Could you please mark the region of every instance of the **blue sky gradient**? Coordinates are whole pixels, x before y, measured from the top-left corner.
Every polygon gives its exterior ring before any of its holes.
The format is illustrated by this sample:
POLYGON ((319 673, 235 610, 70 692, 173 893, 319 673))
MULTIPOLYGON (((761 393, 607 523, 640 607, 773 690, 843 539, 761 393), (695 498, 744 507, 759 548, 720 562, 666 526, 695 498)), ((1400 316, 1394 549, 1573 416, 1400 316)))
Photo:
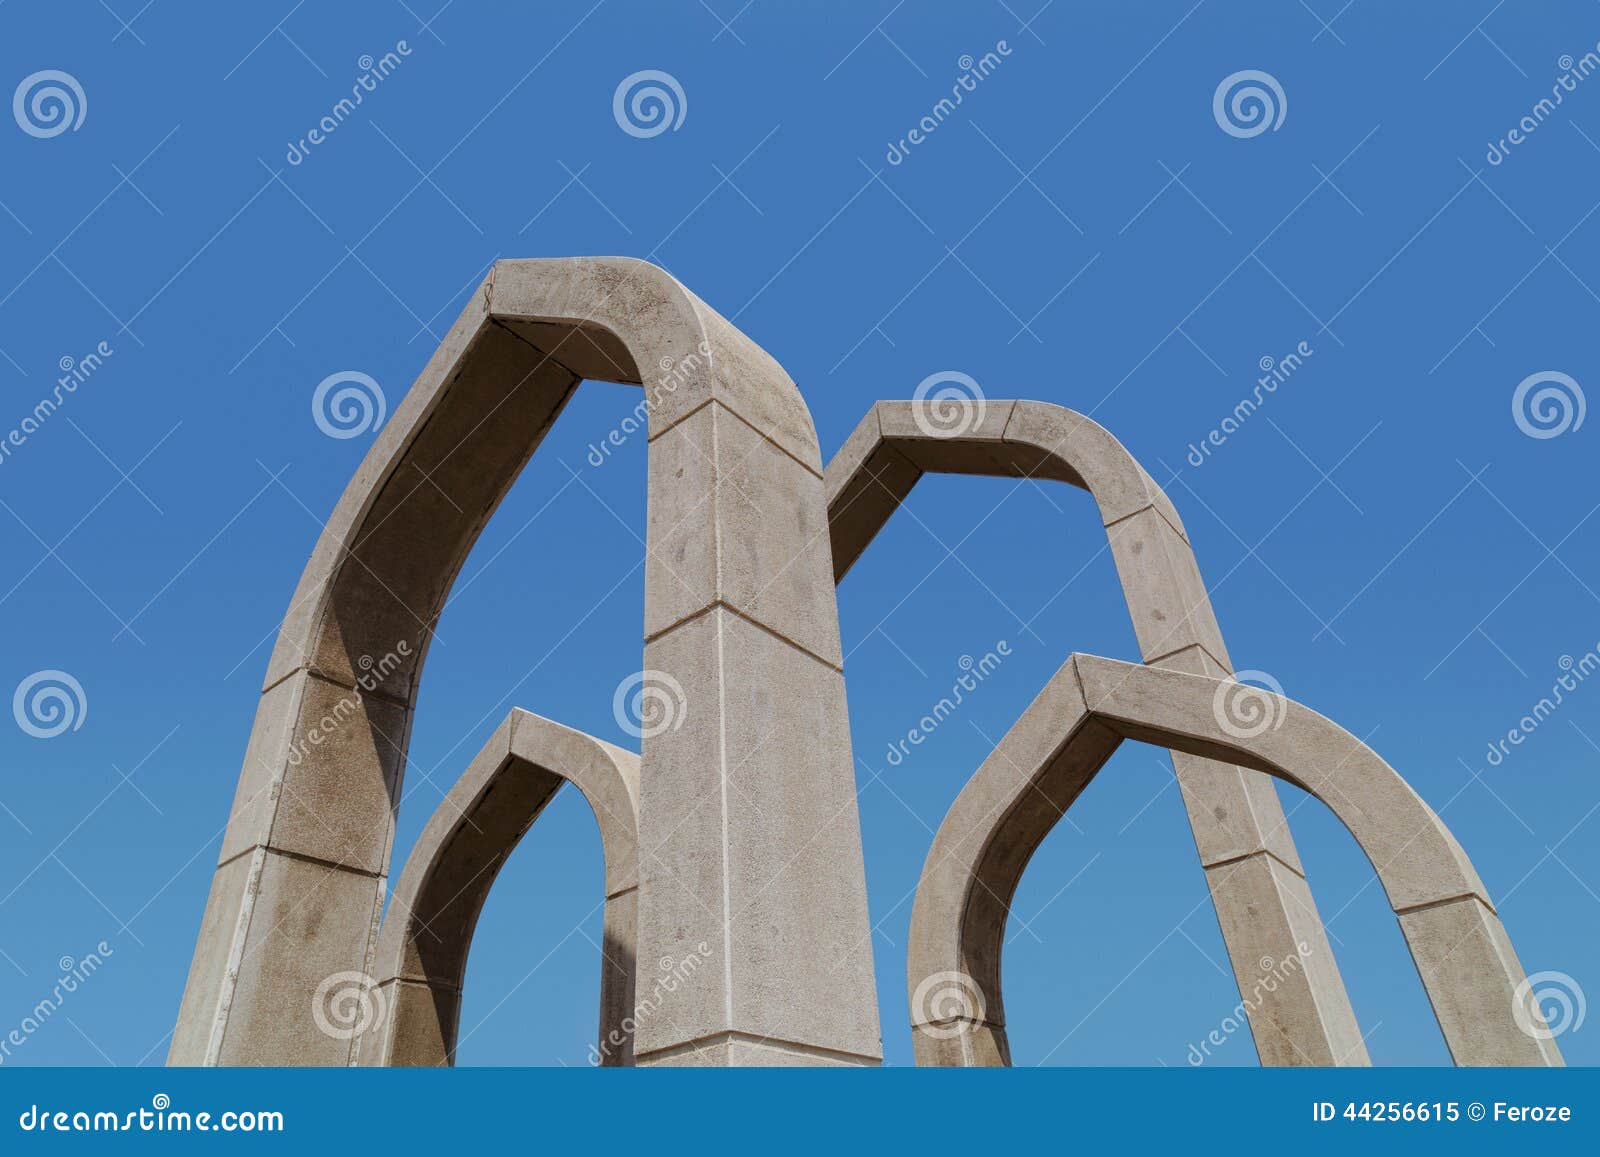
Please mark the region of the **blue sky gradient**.
MULTIPOLYGON (((5 1064, 162 1063, 276 628, 316 535, 372 438, 330 439, 312 419, 312 391, 333 372, 370 374, 393 408, 496 257, 625 254, 656 260, 775 355, 802 388, 829 457, 877 398, 907 398, 930 373, 963 371, 991 398, 1032 397, 1085 411, 1118 436, 1167 490, 1186 522, 1233 658, 1370 742, 1445 817, 1494 895, 1524 965, 1600 986, 1600 681, 1583 685, 1495 764, 1487 753, 1600 639, 1595 421, 1531 438, 1512 415, 1518 383, 1547 370, 1600 382, 1600 76, 1582 80, 1494 163, 1489 154, 1600 38, 1594 4, 1156 3, 590 3, 510 7, 422 0, 241 7, 68 1, 0 7, 3 91, 48 68, 74 76, 88 106, 78 128, 41 138, 0 117, 0 428, 11 430, 100 342, 110 351, 47 421, 0 457, 0 692, 45 669, 70 672, 85 692, 81 726, 48 740, 0 727, 0 1034, 22 1021, 72 960, 108 944, 107 964, 5 1064), (1212 112, 1218 83, 1246 68, 1270 72, 1285 93, 1282 124, 1249 138, 1226 133, 1212 112), (682 125, 646 139, 618 127, 612 97, 624 76, 667 71, 685 93, 682 125), (1196 465, 1190 454, 1255 388, 1261 365, 1305 344, 1303 364, 1196 465), (323 142, 290 156, 366 68, 404 40, 401 62, 323 142), (1000 62, 920 144, 890 154, 966 70, 1004 41, 1000 62)), ((839 589, 886 1061, 910 1063, 903 958, 911 895, 933 830, 969 775, 1070 651, 1138 657, 1091 500, 1066 486, 929 477, 839 589), (975 658, 1004 640, 1013 652, 952 719, 896 767, 885 754, 975 658)), ((413 741, 395 863, 462 768, 513 705, 633 747, 612 714, 613 689, 640 664, 645 445, 638 439, 594 467, 587 450, 635 406, 637 389, 598 383, 580 391, 475 547, 430 654, 413 741)), ((1017 1064, 1179 1065, 1238 1001, 1165 751, 1128 744, 1038 852, 1019 890, 1006 951, 1007 1013, 1017 1064)), ((508 865, 479 923, 465 996, 461 1064, 585 1064, 597 1017, 600 843, 581 798, 563 792, 508 865)), ((1374 1062, 1412 1065, 1449 1061, 1403 942, 1365 858, 1319 804, 1279 787, 1374 1062)), ((1600 1026, 1560 1037, 1569 1064, 1600 1061, 1600 1026)), ((1257 1063, 1241 1033, 1207 1063, 1257 1063)))

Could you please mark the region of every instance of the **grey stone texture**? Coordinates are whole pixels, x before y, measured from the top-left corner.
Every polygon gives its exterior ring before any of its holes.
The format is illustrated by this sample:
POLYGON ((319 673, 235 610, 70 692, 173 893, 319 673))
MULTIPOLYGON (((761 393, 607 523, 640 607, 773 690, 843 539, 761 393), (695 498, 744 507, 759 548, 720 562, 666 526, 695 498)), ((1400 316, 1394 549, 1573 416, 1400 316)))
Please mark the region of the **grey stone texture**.
POLYGON ((607 1065, 631 1065, 635 964, 636 894, 639 882, 637 816, 639 757, 632 753, 519 709, 509 715, 444 798, 416 842, 397 883, 381 927, 376 955, 376 1015, 356 1042, 357 1057, 363 1065, 447 1065, 453 1062, 467 957, 479 912, 504 862, 559 789, 569 781, 584 795, 598 823, 606 868, 598 1060, 607 1065))
MULTIPOLYGON (((779 1051, 874 1064, 881 1057, 862 861, 826 523, 821 460, 808 410, 793 383, 773 359, 657 266, 619 257, 497 262, 374 442, 317 541, 279 632, 168 1059, 173 1064, 350 1064, 355 1045, 322 1032, 309 1008, 318 983, 335 974, 371 975, 412 713, 431 632, 462 562, 487 519, 583 377, 643 384, 648 411, 649 517, 644 671, 663 673, 690 689, 681 726, 642 741, 639 811, 638 955, 674 959, 704 942, 714 961, 676 989, 635 1035, 636 1063, 724 1038, 770 1042, 779 1051)), ((435 1031, 435 1056, 451 1032, 435 1031)))
POLYGON ((835 587, 926 471, 1050 479, 1086 489, 1099 507, 1144 665, 1073 655, 965 787, 934 840, 915 901, 908 958, 913 1034, 921 1064, 1009 1064, 999 958, 1011 896, 1033 850, 1124 738, 1167 746, 1263 1063, 1366 1064, 1363 1043, 1269 776, 1316 794, 1348 827, 1376 867, 1458 1064, 1561 1064, 1554 1043, 1517 1029, 1512 1008, 1524 975, 1484 887, 1447 829, 1394 772, 1353 736, 1300 705, 1273 697, 1277 726, 1244 735, 1223 724, 1215 698, 1237 687, 1184 527, 1168 498, 1110 433, 1081 415, 1040 402, 986 401, 955 431, 928 422, 919 402, 878 403, 824 471, 809 413, 795 385, 771 357, 661 269, 624 257, 498 261, 373 443, 310 553, 271 656, 170 1048, 171 1065, 450 1065, 460 1036, 460 991, 476 918, 501 864, 563 783, 574 783, 597 815, 607 862, 598 1060, 617 1065, 872 1065, 882 1056, 835 587), (434 626, 478 533, 584 378, 643 386, 649 487, 642 678, 667 690, 665 721, 645 727, 639 756, 524 711, 513 711, 449 792, 412 850, 383 913, 417 691, 434 626), (1256 998, 1261 961, 1294 959, 1293 976, 1256 998))
MULTIPOLYGON (((835 575, 841 580, 925 472, 1055 480, 1086 489, 1098 507, 1145 663, 1164 668, 1218 676, 1230 673, 1226 650, 1182 522, 1167 496, 1112 434, 1081 414, 1046 403, 987 399, 955 428, 941 428, 921 402, 878 402, 849 437, 826 471, 835 575)), ((1173 764, 1240 990, 1250 987, 1262 956, 1288 956, 1302 940, 1326 941, 1279 799, 1266 776, 1174 749, 1173 764)), ((1251 1018, 1262 1062, 1269 1064, 1367 1064, 1367 1053, 1332 953, 1324 950, 1309 958, 1305 971, 1269 992, 1251 1018)))
MULTIPOLYGON (((934 838, 914 903, 908 951, 908 987, 919 1063, 955 1065, 1008 1064, 1000 964, 1007 908, 1030 854, 1126 738, 1153 743, 1274 775, 1317 797, 1341 820, 1371 861, 1400 923, 1454 1060, 1462 1065, 1560 1065, 1554 1042, 1523 1031, 1515 1019, 1515 994, 1525 977, 1490 901, 1468 859, 1438 817, 1394 770, 1354 736, 1311 710, 1278 695, 1263 699, 1272 724, 1259 731, 1230 726, 1219 705, 1239 685, 1229 680, 1075 654, 1065 663, 961 792, 934 838), (975 993, 953 1008, 917 998, 933 977, 961 976, 975 993)), ((1284 1016, 1321 1016, 1315 1005, 1280 1001, 1267 1021, 1250 1009, 1258 1042, 1315 1040, 1325 1029, 1284 1021, 1284 1016)), ((1310 961, 1329 951, 1325 939, 1309 939, 1288 958, 1271 956, 1267 940, 1254 971, 1303 976, 1310 961)), ((1261 862, 1247 856, 1232 869, 1247 874, 1241 890, 1260 900, 1298 876, 1263 873, 1261 862)), ((1266 1063, 1339 1063, 1283 1057, 1283 1047, 1261 1045, 1266 1063)), ((1257 986, 1240 984, 1246 1001, 1261 999, 1257 986)))

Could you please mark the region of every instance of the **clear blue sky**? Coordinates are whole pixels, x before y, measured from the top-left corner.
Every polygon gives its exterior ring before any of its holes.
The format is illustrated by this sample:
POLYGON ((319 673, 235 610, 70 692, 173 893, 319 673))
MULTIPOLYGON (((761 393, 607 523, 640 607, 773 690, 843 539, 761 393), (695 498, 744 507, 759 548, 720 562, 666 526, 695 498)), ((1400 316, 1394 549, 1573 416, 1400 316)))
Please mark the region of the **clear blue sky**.
MULTIPOLYGON (((110 945, 109 962, 7 1064, 160 1064, 176 1011, 274 632, 317 532, 372 439, 325 437, 310 414, 316 384, 340 370, 370 374, 393 409, 489 263, 497 257, 624 253, 658 261, 772 352, 801 386, 829 456, 876 398, 905 398, 933 372, 969 373, 990 398, 1033 397, 1092 413, 1164 483, 1188 526, 1234 659, 1369 740, 1445 818, 1482 872, 1528 971, 1559 970, 1600 995, 1600 680, 1584 685, 1495 767, 1486 753, 1600 638, 1600 522, 1593 468, 1600 418, 1545 439, 1525 435, 1511 409, 1518 383, 1548 370, 1600 388, 1600 78, 1583 79, 1494 165, 1487 154, 1600 38, 1595 5, 1306 3, 644 4, 493 6, 435 0, 249 7, 71 1, 0 8, 0 96, 43 69, 70 73, 88 106, 77 128, 41 137, 0 116, 0 428, 12 429, 54 388, 62 359, 114 352, 0 463, 0 693, 44 669, 71 673, 88 701, 81 727, 46 740, 0 725, 0 1032, 16 1025, 54 985, 59 961, 110 945), (1282 124, 1252 137, 1225 132, 1212 112, 1218 83, 1241 69, 1269 72, 1284 92, 1282 124), (672 74, 687 104, 677 129, 641 139, 613 119, 617 84, 646 68, 672 74), (1196 467, 1187 458, 1276 360, 1307 343, 1305 363, 1196 467), (410 54, 299 164, 288 152, 400 40, 410 54), (1000 40, 1010 53, 898 164, 887 153, 1000 40)), ((909 1063, 903 978, 910 895, 931 835, 962 783, 1070 651, 1137 657, 1090 500, 1061 486, 950 478, 925 481, 839 591, 887 1060, 909 1063), (947 691, 961 663, 1006 639, 1014 655, 914 757, 889 768, 884 750, 947 691)), ((600 384, 581 391, 472 553, 424 679, 396 862, 464 763, 513 704, 620 742, 611 693, 640 662, 644 445, 592 468, 586 450, 636 403, 636 390, 600 384)), ((1129 745, 1039 851, 1021 887, 1006 957, 1007 1007, 1017 1063, 1175 1065, 1238 1001, 1164 751, 1129 745)), ((583 1064, 596 1020, 599 840, 579 798, 562 796, 511 860, 483 915, 468 974, 462 1064, 583 1064)), ((1370 866, 1329 815, 1280 789, 1374 1061, 1409 1065, 1448 1059, 1370 866)), ((1561 1037, 1570 1063, 1600 1060, 1600 1024, 1561 1037)), ((1211 1063, 1255 1064, 1242 1035, 1211 1063)))

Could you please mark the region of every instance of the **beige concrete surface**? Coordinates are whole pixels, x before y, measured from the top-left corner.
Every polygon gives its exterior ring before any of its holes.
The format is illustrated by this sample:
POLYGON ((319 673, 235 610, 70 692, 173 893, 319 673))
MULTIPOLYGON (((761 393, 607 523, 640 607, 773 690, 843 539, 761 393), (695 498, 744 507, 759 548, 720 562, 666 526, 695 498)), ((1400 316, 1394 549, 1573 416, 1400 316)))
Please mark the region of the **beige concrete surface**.
MULTIPOLYGON (((1080 413, 1041 402, 986 399, 952 430, 932 421, 917 401, 878 402, 856 428, 825 471, 835 577, 841 580, 925 472, 1056 480, 1090 492, 1107 536, 1142 657, 1151 665, 1203 674, 1226 674, 1232 669, 1182 521, 1167 496, 1112 434, 1080 413)), ((1303 939, 1326 940, 1279 800, 1267 776, 1174 749, 1172 762, 1236 976, 1243 992, 1264 953, 1287 958, 1303 939), (1217 865, 1235 865, 1245 856, 1256 860, 1247 878, 1214 871, 1217 865), (1247 890, 1245 878, 1263 883, 1247 890)), ((1275 987, 1252 1012, 1251 1021, 1263 1063, 1367 1064, 1368 1057, 1334 957, 1323 951, 1291 983, 1275 987)))
POLYGON ((805 401, 772 358, 657 266, 625 257, 498 261, 376 439, 317 540, 278 634, 168 1060, 176 1064, 348 1064, 349 1050, 300 1013, 319 984, 339 975, 370 978, 413 709, 433 627, 476 537, 583 377, 642 384, 649 412, 646 673, 692 687, 683 724, 641 743, 639 957, 656 961, 705 942, 717 963, 674 991, 638 1035, 639 1058, 720 1035, 740 1034, 796 1051, 873 1063, 881 1056, 860 843, 829 554, 820 455, 805 401), (786 998, 818 988, 813 961, 834 961, 825 1001, 786 998), (758 653, 762 661, 744 696, 721 694, 740 683, 734 667, 758 653), (723 735, 747 736, 744 754, 730 754, 723 735), (752 639, 747 655, 730 653, 729 635, 752 639), (801 742, 823 727, 830 742, 801 742))
POLYGON ((513 710, 446 795, 416 841, 390 899, 380 931, 376 957, 376 1006, 383 1009, 355 1040, 355 1056, 362 1065, 452 1065, 468 954, 480 910, 506 860, 563 784, 572 783, 586 798, 598 824, 606 869, 600 1022, 595 1058, 607 1066, 632 1064, 638 850, 637 817, 639 762, 637 755, 519 709, 513 710))
MULTIPOLYGON (((1239 685, 1229 680, 1076 654, 1067 661, 965 787, 936 833, 914 902, 906 973, 920 1064, 1007 1064, 1000 966, 1006 911, 1028 858, 1124 739, 1135 739, 1250 768, 1284 779, 1317 797, 1339 818, 1368 856, 1395 910, 1454 1060, 1463 1065, 1560 1065, 1555 1043, 1517 1025, 1514 996, 1525 977, 1484 889, 1466 856, 1437 815, 1366 744, 1313 711, 1278 695, 1264 702, 1278 723, 1255 734, 1242 735, 1219 705, 1239 685), (918 997, 930 990, 930 978, 959 981, 966 995, 943 1006, 918 997), (969 1033, 973 1042, 951 1043, 969 1033)), ((1315 1003, 1267 1003, 1249 988, 1245 997, 1272 1011, 1272 1018, 1256 1017, 1264 1061, 1322 1037, 1353 1048, 1324 1027, 1284 1022, 1284 1015, 1322 1016, 1315 1003)), ((1254 856, 1235 862, 1226 884, 1259 905, 1275 891, 1304 883, 1273 860, 1268 873, 1254 856)), ((1326 941, 1308 939, 1295 947, 1292 970, 1271 954, 1271 926, 1255 923, 1234 932, 1259 945, 1276 972, 1305 978, 1309 961, 1328 952, 1326 941)), ((1281 1063, 1338 1064, 1335 1056, 1283 1059, 1281 1063)))

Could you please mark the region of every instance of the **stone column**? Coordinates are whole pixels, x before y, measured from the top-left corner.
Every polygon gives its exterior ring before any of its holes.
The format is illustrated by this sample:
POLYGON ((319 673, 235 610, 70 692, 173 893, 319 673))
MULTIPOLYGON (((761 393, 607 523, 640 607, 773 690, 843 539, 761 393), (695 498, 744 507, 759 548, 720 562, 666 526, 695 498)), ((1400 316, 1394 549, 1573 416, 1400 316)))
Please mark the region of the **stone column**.
POLYGON ((647 683, 676 696, 671 721, 644 739, 641 786, 640 1013, 635 1045, 638 1064, 875 1064, 881 1056, 856 798, 822 478, 814 447, 801 458, 729 406, 713 400, 655 436, 651 445, 645 664, 647 683), (652 1014, 645 1015, 648 972, 696 954, 706 962, 652 1014))
MULTIPOLYGON (((1144 661, 1153 667, 1215 677, 1229 674, 1226 650, 1182 522, 1169 498, 1110 433, 1083 415, 1045 402, 990 400, 965 410, 957 429, 947 429, 916 402, 878 402, 826 468, 836 580, 841 579, 925 472, 991 475, 1059 481, 1088 490, 1098 506, 1144 661)), ((1263 1064, 1365 1064, 1369 1060, 1278 799, 1265 774, 1174 750, 1172 760, 1211 895, 1263 1064), (1293 974, 1264 982, 1262 972, 1293 974)), ((962 1040, 929 1053, 977 1064, 1003 1055, 1003 1048, 972 1051, 973 1041, 962 1040)))
MULTIPOLYGON (((350 1064, 354 1035, 319 1023, 316 999, 330 983, 346 1003, 370 996, 376 936, 411 717, 430 632, 477 534, 582 379, 644 385, 650 485, 644 660, 647 690, 677 705, 665 728, 642 736, 637 1055, 641 1063, 877 1062, 880 1050, 865 889, 820 460, 811 418, 794 384, 771 357, 655 265, 620 257, 499 261, 376 439, 323 531, 280 631, 172 1044, 173 1064, 350 1064), (320 740, 321 721, 337 708, 339 724, 320 740), (664 961, 671 986, 653 983, 664 961)), ((611 1016, 620 1000, 614 984, 603 997, 611 1016)))
MULTIPOLYGON (((1361 1066, 1370 1064, 1369 1055, 1274 787, 1267 775, 1174 749, 1173 766, 1260 1061, 1264 1065, 1361 1066)), ((1147 666, 1215 678, 1229 677, 1232 667, 1190 544, 1162 510, 1153 505, 1108 526, 1109 540, 1147 666)))

